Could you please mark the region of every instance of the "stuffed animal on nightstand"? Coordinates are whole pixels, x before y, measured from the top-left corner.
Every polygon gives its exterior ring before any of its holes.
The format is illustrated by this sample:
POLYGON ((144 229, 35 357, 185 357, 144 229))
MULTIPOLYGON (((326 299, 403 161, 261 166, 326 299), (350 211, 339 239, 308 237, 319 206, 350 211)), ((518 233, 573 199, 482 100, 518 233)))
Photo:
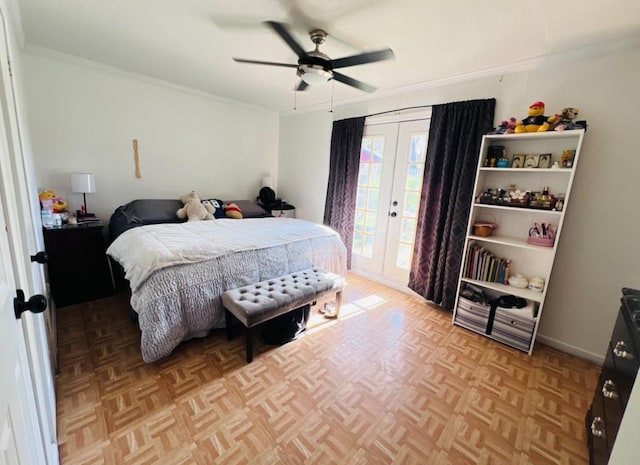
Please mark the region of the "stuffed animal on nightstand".
POLYGON ((187 218, 188 221, 213 220, 212 209, 210 205, 206 206, 204 205, 196 192, 192 191, 191 193, 181 196, 180 199, 184 205, 183 207, 176 211, 177 218, 183 219, 187 218))
POLYGON ((516 124, 515 133, 534 132, 544 132, 549 130, 552 123, 558 119, 556 115, 550 117, 544 116, 545 106, 543 102, 539 101, 532 104, 529 108, 528 116, 516 124))
POLYGON ((39 199, 41 204, 41 208, 43 208, 45 203, 50 202, 54 213, 59 213, 67 210, 67 202, 56 194, 54 191, 48 190, 41 190, 39 193, 39 199))

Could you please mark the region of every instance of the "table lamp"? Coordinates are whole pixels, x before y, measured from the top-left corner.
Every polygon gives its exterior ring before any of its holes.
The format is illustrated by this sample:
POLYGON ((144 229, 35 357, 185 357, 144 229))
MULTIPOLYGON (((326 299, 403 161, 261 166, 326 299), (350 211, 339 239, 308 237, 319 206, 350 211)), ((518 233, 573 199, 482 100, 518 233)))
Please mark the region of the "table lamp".
POLYGON ((71 173, 71 190, 75 193, 83 193, 83 204, 80 210, 77 211, 78 218, 93 217, 96 215, 87 212, 86 201, 86 193, 95 193, 95 178, 93 174, 85 173, 71 173))

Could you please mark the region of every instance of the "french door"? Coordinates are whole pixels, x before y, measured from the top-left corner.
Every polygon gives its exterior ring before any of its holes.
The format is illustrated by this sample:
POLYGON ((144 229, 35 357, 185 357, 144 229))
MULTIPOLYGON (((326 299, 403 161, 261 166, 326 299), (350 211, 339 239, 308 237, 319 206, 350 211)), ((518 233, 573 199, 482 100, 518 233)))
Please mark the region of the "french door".
POLYGON ((366 125, 362 140, 358 186, 355 214, 352 265, 353 270, 397 285, 406 286, 408 282, 414 243, 426 153, 429 119, 366 125))

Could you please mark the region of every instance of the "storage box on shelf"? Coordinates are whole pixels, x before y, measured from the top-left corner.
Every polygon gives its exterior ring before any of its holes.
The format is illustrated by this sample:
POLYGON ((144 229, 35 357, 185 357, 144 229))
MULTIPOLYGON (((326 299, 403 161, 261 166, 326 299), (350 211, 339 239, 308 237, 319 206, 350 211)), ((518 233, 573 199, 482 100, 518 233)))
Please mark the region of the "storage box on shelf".
POLYGON ((583 129, 570 131, 497 135, 488 135, 483 137, 478 164, 458 289, 457 303, 453 318, 454 323, 531 354, 547 292, 566 210, 569 206, 571 188, 584 135, 583 129), (472 302, 461 295, 469 284, 496 299, 507 294, 525 299, 527 307, 510 309, 496 308, 493 312, 486 311, 486 322, 481 315, 491 306, 472 302), (538 280, 525 288, 509 285, 509 276, 517 275, 538 280), (478 234, 477 224, 489 216, 495 225, 489 235, 478 234), (491 158, 498 151, 512 163, 507 167, 496 167, 491 158), (532 167, 534 160, 538 160, 539 167, 532 167))

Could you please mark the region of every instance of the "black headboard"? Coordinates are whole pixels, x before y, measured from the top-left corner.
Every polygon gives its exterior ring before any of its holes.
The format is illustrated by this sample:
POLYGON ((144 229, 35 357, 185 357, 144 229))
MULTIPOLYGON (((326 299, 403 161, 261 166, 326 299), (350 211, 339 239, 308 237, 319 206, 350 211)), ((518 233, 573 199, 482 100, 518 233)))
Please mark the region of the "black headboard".
MULTIPOLYGON (((167 223, 180 223, 186 221, 178 218, 175 213, 183 206, 181 201, 177 199, 137 199, 119 207, 115 210, 110 219, 109 226, 109 239, 112 241, 125 231, 132 228, 145 225, 167 223)), ((244 218, 259 218, 272 216, 270 212, 265 210, 255 203, 248 200, 230 200, 229 202, 235 202, 242 211, 244 218)))

